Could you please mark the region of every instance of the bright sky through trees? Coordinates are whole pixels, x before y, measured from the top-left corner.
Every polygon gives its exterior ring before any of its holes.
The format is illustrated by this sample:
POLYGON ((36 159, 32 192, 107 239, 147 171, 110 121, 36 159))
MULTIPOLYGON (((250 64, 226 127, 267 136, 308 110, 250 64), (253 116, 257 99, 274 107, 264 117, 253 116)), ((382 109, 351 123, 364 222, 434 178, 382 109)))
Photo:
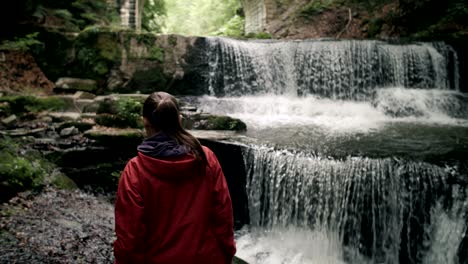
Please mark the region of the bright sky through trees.
POLYGON ((236 12, 240 7, 240 0, 165 0, 166 17, 163 29, 163 33, 174 33, 186 35, 214 35, 223 30, 227 25, 231 24, 235 21, 239 20, 239 16, 236 16, 236 12))

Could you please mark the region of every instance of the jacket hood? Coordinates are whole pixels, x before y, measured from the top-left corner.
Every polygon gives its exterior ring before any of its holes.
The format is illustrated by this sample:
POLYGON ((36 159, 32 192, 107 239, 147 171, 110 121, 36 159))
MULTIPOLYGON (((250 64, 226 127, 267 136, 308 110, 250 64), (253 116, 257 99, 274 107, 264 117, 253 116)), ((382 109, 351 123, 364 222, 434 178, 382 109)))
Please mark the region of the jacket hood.
POLYGON ((177 181, 193 177, 199 174, 201 167, 200 168, 201 163, 191 154, 187 154, 183 156, 167 158, 163 159, 159 159, 147 156, 139 151, 138 155, 139 163, 142 167, 146 173, 163 180, 177 181))
POLYGON ((177 141, 172 138, 161 132, 157 134, 144 140, 137 148, 138 152, 140 152, 150 157, 156 158, 179 157, 187 154, 191 151, 187 146, 178 144, 177 141))

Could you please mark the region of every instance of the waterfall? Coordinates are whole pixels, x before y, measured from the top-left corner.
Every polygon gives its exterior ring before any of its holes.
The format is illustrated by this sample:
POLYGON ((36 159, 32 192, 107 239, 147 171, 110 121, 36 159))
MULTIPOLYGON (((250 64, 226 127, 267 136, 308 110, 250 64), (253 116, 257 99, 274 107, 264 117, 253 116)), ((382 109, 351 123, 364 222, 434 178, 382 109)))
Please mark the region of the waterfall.
POLYGON ((244 41, 222 38, 207 38, 210 44, 209 61, 209 89, 212 95, 221 96, 231 96, 269 94, 294 95, 316 95, 336 99, 350 99, 365 100, 373 96, 376 89, 384 87, 399 87, 425 89, 431 88, 459 90, 459 80, 457 55, 451 47, 443 43, 417 43, 402 45, 388 43, 380 41, 362 41, 354 40, 342 41, 320 40, 296 41, 244 41))
POLYGON ((372 40, 241 41, 223 38, 207 38, 209 48, 208 57, 208 79, 209 95, 198 98, 199 111, 232 116, 247 122, 246 136, 253 138, 243 153, 247 172, 246 187, 251 225, 238 236, 239 256, 254 264, 355 263, 465 263, 468 259, 468 189, 467 185, 453 180, 466 178, 466 158, 468 154, 468 96, 460 92, 457 53, 444 42, 399 44, 372 40))
POLYGON ((467 229, 468 205, 468 190, 466 186, 452 185, 447 183, 455 173, 453 168, 437 166, 422 162, 398 160, 393 158, 377 159, 350 157, 343 160, 336 160, 286 151, 280 151, 264 147, 247 149, 244 155, 247 168, 247 187, 251 225, 275 229, 293 226, 329 233, 346 250, 342 253, 335 253, 348 263, 362 263, 362 256, 368 259, 368 263, 410 263, 457 263, 457 252, 467 229))

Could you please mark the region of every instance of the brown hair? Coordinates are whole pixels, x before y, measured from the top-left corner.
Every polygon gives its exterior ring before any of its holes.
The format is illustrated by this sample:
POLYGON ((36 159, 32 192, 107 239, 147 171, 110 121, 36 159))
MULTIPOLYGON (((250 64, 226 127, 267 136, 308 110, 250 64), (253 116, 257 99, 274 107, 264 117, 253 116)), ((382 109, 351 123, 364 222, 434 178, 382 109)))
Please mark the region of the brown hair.
POLYGON ((168 136, 177 141, 177 143, 189 147, 197 159, 207 164, 207 159, 205 154, 199 141, 182 127, 180 117, 180 112, 179 105, 175 97, 165 92, 154 92, 148 96, 143 105, 143 117, 147 118, 153 127, 163 132, 168 136))

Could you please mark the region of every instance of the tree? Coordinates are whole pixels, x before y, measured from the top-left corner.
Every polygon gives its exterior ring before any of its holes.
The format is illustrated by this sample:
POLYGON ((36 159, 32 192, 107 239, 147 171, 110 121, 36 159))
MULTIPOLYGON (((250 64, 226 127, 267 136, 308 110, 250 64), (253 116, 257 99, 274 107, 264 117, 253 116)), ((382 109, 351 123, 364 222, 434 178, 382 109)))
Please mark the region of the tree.
POLYGON ((142 19, 142 29, 151 32, 158 32, 156 33, 162 32, 165 23, 166 15, 166 5, 164 0, 145 0, 144 5, 142 19))

